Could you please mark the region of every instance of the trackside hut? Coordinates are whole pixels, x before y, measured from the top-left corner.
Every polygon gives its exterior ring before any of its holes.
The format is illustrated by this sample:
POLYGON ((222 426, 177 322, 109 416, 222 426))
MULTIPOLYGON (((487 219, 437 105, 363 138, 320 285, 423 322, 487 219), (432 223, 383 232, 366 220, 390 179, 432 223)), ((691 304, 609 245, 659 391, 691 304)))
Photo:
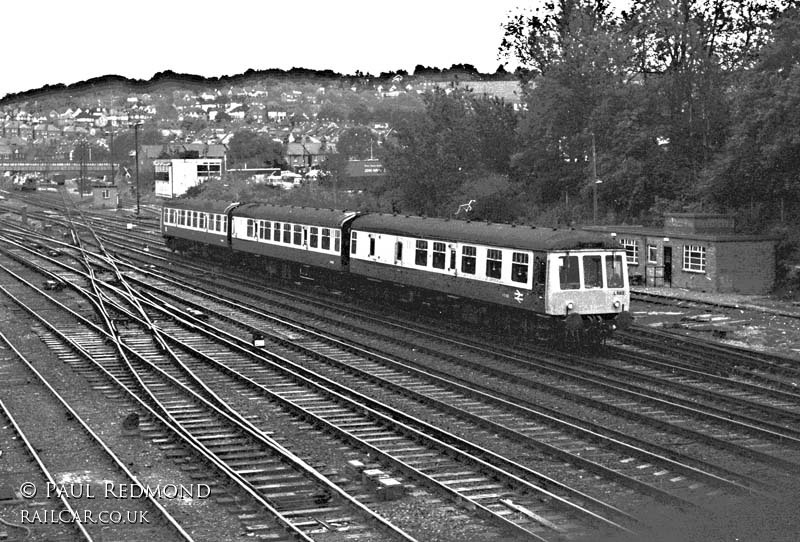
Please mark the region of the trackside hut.
POLYGON ((775 238, 761 235, 741 235, 734 233, 734 218, 728 215, 700 213, 666 213, 662 229, 633 226, 593 226, 583 228, 590 231, 611 233, 626 251, 629 275, 632 285, 639 284, 656 287, 674 287, 707 292, 755 294, 767 293, 773 288, 775 279, 775 238))

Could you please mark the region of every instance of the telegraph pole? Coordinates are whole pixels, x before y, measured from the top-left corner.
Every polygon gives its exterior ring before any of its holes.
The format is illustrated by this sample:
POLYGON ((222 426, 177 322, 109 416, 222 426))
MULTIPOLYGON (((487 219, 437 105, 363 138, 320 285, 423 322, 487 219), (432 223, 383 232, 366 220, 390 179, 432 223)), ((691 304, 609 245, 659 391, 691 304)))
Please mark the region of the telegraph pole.
POLYGON ((138 218, 140 211, 140 190, 139 167, 139 155, 138 132, 139 127, 143 124, 140 120, 130 126, 134 127, 135 141, 135 149, 136 171, 136 214, 138 218))
POLYGON ((105 133, 110 137, 109 150, 109 160, 111 173, 110 178, 112 184, 114 184, 115 177, 114 164, 113 148, 114 134, 113 129, 105 133))
POLYGON ((598 205, 598 185, 601 181, 597 177, 596 159, 595 138, 594 132, 592 132, 592 163, 593 177, 592 181, 593 191, 593 225, 597 225, 598 205))

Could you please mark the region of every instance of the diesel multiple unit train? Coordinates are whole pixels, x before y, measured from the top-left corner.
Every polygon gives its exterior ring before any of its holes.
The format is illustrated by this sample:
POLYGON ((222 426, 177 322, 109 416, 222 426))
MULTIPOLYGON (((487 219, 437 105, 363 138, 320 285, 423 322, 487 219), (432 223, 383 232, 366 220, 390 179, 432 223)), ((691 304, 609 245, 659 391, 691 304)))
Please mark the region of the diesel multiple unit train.
POLYGON ((610 238, 582 231, 409 216, 365 213, 257 203, 234 203, 184 199, 165 202, 161 217, 161 232, 169 249, 251 262, 261 273, 291 279, 317 280, 380 294, 388 299, 447 305, 447 311, 460 311, 471 320, 502 321, 560 329, 564 336, 593 342, 632 322, 625 250, 610 238))

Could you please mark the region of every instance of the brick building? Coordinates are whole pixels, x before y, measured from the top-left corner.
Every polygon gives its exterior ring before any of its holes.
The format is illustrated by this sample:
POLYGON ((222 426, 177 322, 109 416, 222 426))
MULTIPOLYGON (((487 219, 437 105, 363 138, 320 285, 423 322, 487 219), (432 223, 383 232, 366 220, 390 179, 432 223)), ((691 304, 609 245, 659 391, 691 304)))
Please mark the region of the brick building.
POLYGON ((96 209, 117 208, 119 202, 118 189, 117 187, 110 183, 96 183, 91 186, 93 198, 92 204, 92 208, 96 209))
POLYGON ((698 213, 665 213, 664 227, 660 229, 637 226, 601 226, 585 227, 586 230, 611 233, 626 250, 629 274, 632 284, 683 288, 707 292, 757 294, 768 293, 774 285, 776 261, 775 250, 776 238, 756 235, 742 235, 734 233, 734 218, 729 215, 698 213))

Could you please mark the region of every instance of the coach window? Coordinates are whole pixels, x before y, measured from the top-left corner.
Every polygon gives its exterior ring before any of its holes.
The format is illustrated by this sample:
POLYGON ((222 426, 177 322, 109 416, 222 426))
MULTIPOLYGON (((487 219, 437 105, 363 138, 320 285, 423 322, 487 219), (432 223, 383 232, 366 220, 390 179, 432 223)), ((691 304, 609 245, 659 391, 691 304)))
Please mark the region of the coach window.
POLYGON ((193 228, 197 228, 198 224, 198 212, 194 211, 193 213, 192 211, 192 226, 193 228))
POLYGON ((620 288, 624 287, 623 268, 623 263, 622 256, 610 256, 606 258, 606 271, 608 286, 608 288, 620 288))
POLYGON ((371 235, 369 238, 369 255, 370 257, 374 257, 375 255, 376 241, 371 235))
POLYGON ((228 225, 228 217, 226 216, 222 218, 222 233, 227 233, 228 225))
POLYGON ((416 247, 415 264, 418 266, 427 266, 428 260, 428 241, 416 240, 416 247))
POLYGON ((512 281, 528 284, 529 254, 514 252, 512 255, 512 281))
POLYGON ((340 251, 341 239, 341 231, 337 229, 333 230, 334 236, 334 251, 338 253, 340 251))
POLYGON ((199 216, 199 227, 200 229, 204 229, 206 228, 207 218, 207 214, 205 213, 200 213, 199 216))
POLYGON ((562 290, 580 289, 579 261, 577 256, 562 256, 558 258, 559 270, 560 289, 562 290))
POLYGON ((474 275, 476 272, 476 247, 472 246, 462 246, 462 255, 461 272, 474 275))
POLYGON ((268 221, 263 221, 263 220, 259 222, 259 238, 262 240, 270 240, 271 234, 271 223, 268 221))
POLYGON ((319 228, 317 227, 311 227, 310 230, 310 247, 313 248, 317 248, 318 246, 319 228))
POLYGON ((302 226, 298 225, 294 225, 293 228, 293 243, 296 245, 302 245, 302 226))
POLYGON ((351 235, 351 243, 350 250, 351 254, 356 254, 357 250, 357 232, 353 231, 351 235))
POLYGON ((252 219, 247 219, 246 227, 246 237, 251 238, 255 236, 254 229, 254 220, 252 219))
POLYGON ((602 257, 599 255, 583 256, 584 278, 584 288, 603 288, 602 271, 602 257))
POLYGON ((398 262, 402 262, 403 246, 402 241, 397 240, 395 244, 395 261, 398 262))
POLYGON ((277 222, 273 222, 273 241, 278 242, 280 242, 281 232, 281 223, 277 222))
POLYGON ((433 242, 433 255, 432 264, 434 268, 444 269, 445 265, 446 258, 445 249, 445 243, 439 242, 433 242))
POLYGON ((330 250, 331 242, 331 230, 328 228, 322 228, 321 248, 324 250, 330 250))
POLYGON ((502 272, 502 251, 495 249, 487 249, 486 273, 486 277, 500 279, 502 272))
POLYGON ((283 233, 282 242, 286 244, 291 244, 291 224, 285 223, 283 225, 283 233))

